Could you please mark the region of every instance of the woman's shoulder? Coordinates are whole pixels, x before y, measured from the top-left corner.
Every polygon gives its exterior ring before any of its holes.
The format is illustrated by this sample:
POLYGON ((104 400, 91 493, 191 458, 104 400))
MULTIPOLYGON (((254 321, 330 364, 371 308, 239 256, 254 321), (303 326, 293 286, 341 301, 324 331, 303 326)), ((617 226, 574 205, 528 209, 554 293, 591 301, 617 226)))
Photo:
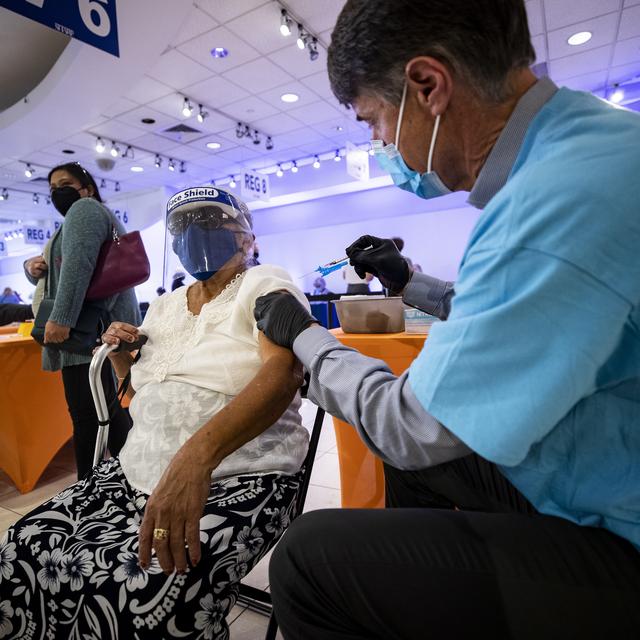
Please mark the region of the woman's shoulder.
POLYGON ((265 280, 274 278, 288 281, 292 283, 292 279, 289 273, 283 268, 276 265, 262 264, 250 268, 246 273, 243 284, 247 283, 251 285, 265 280))
POLYGON ((306 298, 285 269, 279 266, 275 265, 262 264, 249 269, 244 277, 238 296, 240 300, 248 302, 252 313, 254 303, 256 298, 271 292, 281 290, 285 290, 295 295, 301 302, 306 303, 306 298))

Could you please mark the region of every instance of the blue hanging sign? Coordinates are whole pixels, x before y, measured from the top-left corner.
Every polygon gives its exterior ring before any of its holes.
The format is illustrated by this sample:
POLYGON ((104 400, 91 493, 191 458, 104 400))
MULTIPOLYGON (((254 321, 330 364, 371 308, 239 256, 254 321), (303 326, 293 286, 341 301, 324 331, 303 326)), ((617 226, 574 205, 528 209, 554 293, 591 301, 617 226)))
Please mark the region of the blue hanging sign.
POLYGON ((0 0, 0 6, 26 17, 113 55, 119 58, 119 51, 117 27, 116 0, 0 0))

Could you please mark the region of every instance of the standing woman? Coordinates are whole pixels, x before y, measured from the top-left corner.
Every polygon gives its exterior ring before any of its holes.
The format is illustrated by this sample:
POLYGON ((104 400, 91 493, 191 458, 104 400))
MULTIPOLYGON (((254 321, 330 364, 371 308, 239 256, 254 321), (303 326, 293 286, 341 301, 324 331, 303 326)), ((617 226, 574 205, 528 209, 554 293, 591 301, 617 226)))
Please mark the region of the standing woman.
MULTIPOLYGON (((89 370, 90 356, 76 354, 45 346, 64 342, 68 337, 80 314, 87 289, 92 277, 100 249, 104 242, 112 237, 113 226, 121 236, 127 231, 103 203, 97 186, 92 176, 76 162, 53 167, 48 176, 52 203, 65 220, 46 247, 43 255, 25 261, 25 271, 31 282, 38 285, 33 305, 35 314, 43 294, 56 301, 45 329, 45 345, 42 358, 43 370, 54 371, 61 370, 68 410, 73 423, 74 445, 78 478, 84 477, 91 469, 98 428, 98 421, 89 385, 89 370)), ((140 313, 134 290, 130 289, 102 301, 111 317, 136 325, 140 325, 140 313)), ((108 447, 112 455, 117 456, 125 441, 130 427, 129 418, 118 404, 110 423, 108 447)), ((102 372, 102 382, 109 403, 116 395, 115 383, 110 365, 106 362, 102 372)))

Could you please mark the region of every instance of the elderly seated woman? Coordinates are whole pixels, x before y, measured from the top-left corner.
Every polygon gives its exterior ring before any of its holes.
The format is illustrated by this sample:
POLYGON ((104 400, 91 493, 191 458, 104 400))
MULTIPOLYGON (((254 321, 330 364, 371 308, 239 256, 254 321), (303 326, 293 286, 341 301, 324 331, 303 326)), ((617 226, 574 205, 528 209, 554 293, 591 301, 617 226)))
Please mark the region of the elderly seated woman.
POLYGON ((141 329, 114 321, 103 337, 104 343, 135 342, 142 333, 148 338, 135 365, 129 352, 115 352, 110 356, 118 378, 131 371, 133 427, 118 459, 103 461, 91 474, 16 522, 0 545, 0 637, 85 639, 184 638, 229 638, 225 618, 236 600, 239 581, 266 553, 291 521, 308 439, 298 411, 301 374, 290 352, 268 342, 256 327, 253 312, 256 298, 274 290, 289 290, 306 306, 306 300, 281 268, 265 265, 247 268, 252 259, 253 236, 251 217, 246 205, 220 188, 195 189, 178 192, 168 203, 167 228, 180 261, 197 282, 152 301, 141 329))

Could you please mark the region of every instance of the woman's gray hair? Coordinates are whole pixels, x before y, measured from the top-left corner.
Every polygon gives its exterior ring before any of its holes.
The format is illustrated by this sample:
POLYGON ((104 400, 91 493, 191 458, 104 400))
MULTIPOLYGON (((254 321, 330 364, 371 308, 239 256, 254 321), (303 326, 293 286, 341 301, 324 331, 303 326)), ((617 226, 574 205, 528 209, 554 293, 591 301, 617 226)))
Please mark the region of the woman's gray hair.
POLYGON ((481 99, 496 104, 507 98, 511 90, 507 82, 510 71, 530 66, 535 61, 524 0, 348 0, 337 21, 328 54, 328 71, 333 92, 342 104, 349 106, 362 94, 376 95, 395 105, 400 103, 404 82, 405 65, 416 56, 431 56, 448 65, 457 76, 468 84, 481 99))

